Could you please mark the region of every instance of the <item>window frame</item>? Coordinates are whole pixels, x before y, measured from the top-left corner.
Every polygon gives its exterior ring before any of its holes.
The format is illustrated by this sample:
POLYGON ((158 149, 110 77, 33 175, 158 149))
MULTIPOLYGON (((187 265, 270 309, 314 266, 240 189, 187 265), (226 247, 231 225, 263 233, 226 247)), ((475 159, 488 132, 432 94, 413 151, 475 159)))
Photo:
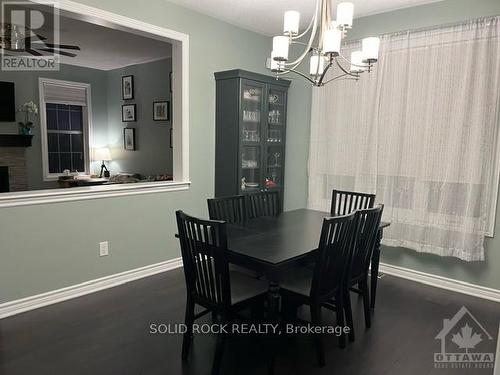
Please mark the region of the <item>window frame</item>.
MULTIPOLYGON (((86 174, 90 174, 90 141, 92 138, 92 116, 88 114, 92 114, 91 91, 91 84, 87 83, 77 82, 45 78, 39 77, 40 123, 42 158, 43 181, 57 181, 59 177, 64 173, 50 173, 49 164, 48 135, 46 108, 46 104, 44 88, 45 83, 63 87, 69 87, 82 88, 86 90, 86 108, 82 111, 83 133, 84 172, 86 174)), ((49 103, 71 105, 80 105, 80 103, 76 103, 69 101, 65 101, 57 102, 51 101, 49 103)))
MULTIPOLYGON (((54 4, 62 15, 98 25, 139 35, 167 42, 172 45, 172 92, 173 114, 172 122, 173 166, 173 181, 146 182, 142 183, 78 187, 65 189, 53 189, 26 191, 0 194, 0 208, 36 205, 124 196, 189 190, 191 184, 189 172, 189 35, 184 33, 158 26, 98 8, 67 0, 60 0, 54 4)), ((44 4, 46 0, 31 0, 37 4, 44 4)))

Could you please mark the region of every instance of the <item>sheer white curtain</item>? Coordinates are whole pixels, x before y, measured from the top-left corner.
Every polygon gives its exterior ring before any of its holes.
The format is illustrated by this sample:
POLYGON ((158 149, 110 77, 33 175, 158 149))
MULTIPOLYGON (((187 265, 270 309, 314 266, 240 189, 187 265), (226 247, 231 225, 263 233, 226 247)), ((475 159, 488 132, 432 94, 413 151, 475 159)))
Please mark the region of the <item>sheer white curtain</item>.
MULTIPOLYGON (((451 26, 381 36, 380 60, 371 74, 364 74, 359 81, 341 81, 313 90, 309 166, 309 192, 308 207, 320 210, 329 210, 332 188, 377 193, 377 202, 385 203, 384 220, 391 222, 391 226, 384 234, 384 244, 391 246, 403 246, 417 251, 457 257, 469 261, 484 259, 484 239, 491 207, 495 177, 497 133, 499 125, 500 91, 500 17, 493 17, 451 26)), ((345 55, 350 57, 350 51, 360 49, 359 41, 345 46, 345 55)))

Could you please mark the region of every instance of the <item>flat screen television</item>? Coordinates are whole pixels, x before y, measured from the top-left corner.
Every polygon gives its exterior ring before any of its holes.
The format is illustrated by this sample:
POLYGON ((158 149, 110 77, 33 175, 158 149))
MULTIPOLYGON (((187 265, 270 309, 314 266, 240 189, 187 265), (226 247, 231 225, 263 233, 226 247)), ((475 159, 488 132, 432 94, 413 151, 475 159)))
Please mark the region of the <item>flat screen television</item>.
POLYGON ((16 120, 15 95, 15 90, 13 82, 4 82, 0 81, 0 122, 13 122, 16 120))

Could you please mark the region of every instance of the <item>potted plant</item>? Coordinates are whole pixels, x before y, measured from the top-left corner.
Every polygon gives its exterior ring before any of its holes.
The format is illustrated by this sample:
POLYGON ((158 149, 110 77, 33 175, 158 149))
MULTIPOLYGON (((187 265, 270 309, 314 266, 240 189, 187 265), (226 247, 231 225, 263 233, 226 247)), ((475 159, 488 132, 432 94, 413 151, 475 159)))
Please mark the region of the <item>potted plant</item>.
POLYGON ((34 126, 32 119, 34 120, 38 113, 38 107, 33 101, 29 101, 24 103, 17 112, 24 113, 24 122, 18 122, 19 128, 19 133, 23 135, 30 135, 34 126))

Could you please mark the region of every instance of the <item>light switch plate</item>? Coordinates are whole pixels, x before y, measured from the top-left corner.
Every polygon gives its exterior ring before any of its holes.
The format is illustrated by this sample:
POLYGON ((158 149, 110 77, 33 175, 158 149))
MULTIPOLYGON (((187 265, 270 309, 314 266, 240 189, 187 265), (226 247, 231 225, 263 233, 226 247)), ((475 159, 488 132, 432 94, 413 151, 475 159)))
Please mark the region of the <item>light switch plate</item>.
POLYGON ((109 255, 109 245, 108 241, 104 241, 99 243, 99 255, 102 256, 100 257, 109 255))

